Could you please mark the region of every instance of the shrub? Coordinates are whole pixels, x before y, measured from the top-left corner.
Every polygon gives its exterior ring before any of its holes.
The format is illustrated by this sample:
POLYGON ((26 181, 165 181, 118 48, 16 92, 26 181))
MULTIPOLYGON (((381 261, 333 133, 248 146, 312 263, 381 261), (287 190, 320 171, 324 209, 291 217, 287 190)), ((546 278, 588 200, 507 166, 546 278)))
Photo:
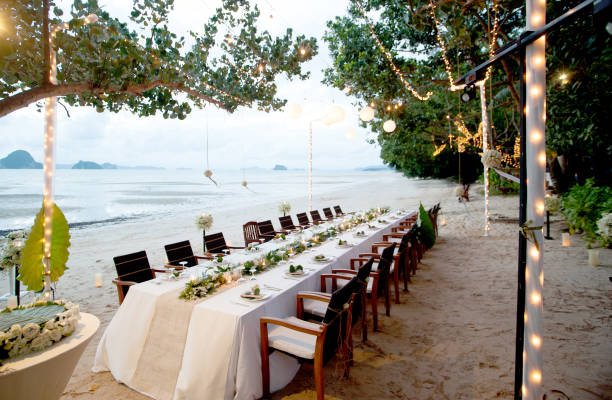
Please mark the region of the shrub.
POLYGON ((490 193, 491 195, 506 194, 518 194, 520 186, 518 183, 511 181, 501 177, 495 170, 489 168, 489 177, 490 193))
POLYGON ((419 211, 419 222, 420 220, 419 228, 419 238, 424 245, 429 249, 434 245, 436 240, 435 233, 433 226, 428 214, 424 208, 422 204, 420 204, 419 211))
POLYGON ((593 179, 588 179, 584 185, 575 185, 564 195, 562 200, 563 206, 562 211, 568 223, 571 232, 582 231, 586 234, 586 240, 590 242, 596 240, 597 222, 603 214, 612 212, 612 188, 605 186, 601 187, 595 186, 593 179))

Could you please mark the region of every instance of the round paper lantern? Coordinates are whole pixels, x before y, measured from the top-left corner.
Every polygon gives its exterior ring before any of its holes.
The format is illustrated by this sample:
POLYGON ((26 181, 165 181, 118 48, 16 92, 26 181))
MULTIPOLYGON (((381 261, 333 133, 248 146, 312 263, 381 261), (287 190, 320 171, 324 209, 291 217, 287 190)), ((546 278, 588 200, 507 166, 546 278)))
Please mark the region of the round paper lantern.
POLYGON ((345 133, 346 138, 349 139, 354 139, 356 135, 356 129, 352 128, 349 128, 345 133))
POLYGON ((246 180, 244 181, 242 181, 242 185, 243 187, 247 187, 248 183, 246 180))
POLYGON ((392 120, 388 120, 384 122, 383 126, 383 130, 388 133, 389 133, 393 132, 396 128, 396 123, 392 120))
POLYGON ((301 116, 302 112, 302 108, 300 104, 294 103, 289 103, 286 107, 286 111, 289 117, 293 119, 297 119, 301 116))
POLYGON ((373 119, 375 114, 375 110, 371 107, 367 106, 361 110, 359 115, 361 120, 365 122, 369 122, 373 119))
POLYGON ((326 118, 330 121, 330 125, 334 123, 342 121, 345 117, 345 113, 342 107, 341 107, 337 105, 333 105, 328 111, 326 118))

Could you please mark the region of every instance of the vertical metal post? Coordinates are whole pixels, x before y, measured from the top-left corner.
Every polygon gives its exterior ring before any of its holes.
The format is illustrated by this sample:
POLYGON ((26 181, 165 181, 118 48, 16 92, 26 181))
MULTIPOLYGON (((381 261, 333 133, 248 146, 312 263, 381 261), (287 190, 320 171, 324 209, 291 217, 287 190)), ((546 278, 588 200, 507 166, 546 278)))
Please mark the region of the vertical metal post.
POLYGON ((312 144, 313 140, 312 125, 313 121, 310 121, 309 124, 309 176, 308 180, 309 184, 309 211, 312 211, 312 144))
MULTIPOLYGON (((514 400, 522 400, 523 355, 524 323, 525 301, 525 277, 526 255, 526 238, 519 232, 518 261, 517 298, 516 327, 515 362, 515 373, 514 400)), ((520 165, 520 181, 519 204, 519 227, 526 222, 526 213, 527 193, 526 180, 527 176, 525 154, 526 121, 525 116, 525 102, 526 92, 525 77, 526 69, 525 50, 521 47, 520 56, 520 165)))

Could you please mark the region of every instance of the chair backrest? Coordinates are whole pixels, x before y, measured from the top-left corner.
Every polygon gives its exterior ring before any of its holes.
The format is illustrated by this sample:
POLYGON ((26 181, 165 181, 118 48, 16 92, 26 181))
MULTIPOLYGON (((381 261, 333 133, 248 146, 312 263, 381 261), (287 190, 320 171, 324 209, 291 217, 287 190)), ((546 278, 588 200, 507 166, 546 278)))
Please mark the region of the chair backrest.
POLYGON ((228 250, 228 248, 222 232, 206 235, 204 239, 207 247, 207 250, 212 253, 221 253, 225 250, 228 250))
MULTIPOLYGON (((146 251, 140 251, 138 252, 114 257, 113 260, 116 268, 117 274, 119 280, 136 282, 138 283, 147 281, 154 278, 153 270, 151 270, 146 251)), ((120 290, 122 290, 124 296, 126 296, 130 286, 120 286, 120 290)))
POLYGON ((378 283, 377 293, 377 297, 383 296, 388 285, 388 281, 390 273, 390 268, 393 261, 393 254, 396 244, 394 243, 382 251, 381 257, 376 270, 379 274, 378 283))
POLYGON ((299 224, 302 226, 306 226, 310 225, 310 222, 306 213, 307 212, 302 212, 304 213, 299 213, 296 215, 298 219, 299 224))
POLYGON ((313 221, 313 223, 318 222, 322 222, 322 219, 320 215, 318 210, 314 210, 310 211, 311 216, 313 221))
POLYGON ((195 257, 189 240, 185 240, 187 241, 183 241, 171 244, 165 245, 165 250, 169 264, 173 265, 180 266, 180 262, 187 261, 186 267, 191 267, 197 265, 197 261, 195 257))
POLYGON ((251 243, 259 243, 259 237, 260 239, 258 223, 255 221, 250 221, 243 225, 243 231, 245 243, 246 247, 251 243))
POLYGON ((262 238, 266 241, 267 241, 271 240, 274 236, 275 235, 275 231, 273 226, 271 220, 268 220, 264 221, 258 222, 259 231, 261 235, 261 239, 262 238))
POLYGON ((362 299, 363 291, 367 286, 367 280, 369 276, 373 265, 374 259, 372 256, 368 261, 360 267, 356 275, 357 280, 354 286, 353 291, 356 295, 353 306, 353 316, 352 320, 353 324, 357 323, 362 313, 362 299))
POLYGON ((328 206, 327 208, 323 208, 323 210, 325 217, 329 219, 334 218, 334 216, 330 208, 328 206))
POLYGON ((279 219, 282 229, 287 230, 295 230, 296 228, 294 224, 290 215, 285 216, 279 217, 279 219))
POLYGON ((346 285, 338 289, 332 293, 323 322, 327 327, 323 348, 324 362, 327 362, 335 353, 338 345, 340 341, 339 337, 342 331, 342 324, 343 320, 342 315, 345 309, 345 305, 350 303, 357 283, 357 278, 355 275, 346 285))
POLYGON ((344 214, 341 209, 339 205, 335 206, 334 205, 334 210, 336 214, 336 216, 342 215, 344 214))

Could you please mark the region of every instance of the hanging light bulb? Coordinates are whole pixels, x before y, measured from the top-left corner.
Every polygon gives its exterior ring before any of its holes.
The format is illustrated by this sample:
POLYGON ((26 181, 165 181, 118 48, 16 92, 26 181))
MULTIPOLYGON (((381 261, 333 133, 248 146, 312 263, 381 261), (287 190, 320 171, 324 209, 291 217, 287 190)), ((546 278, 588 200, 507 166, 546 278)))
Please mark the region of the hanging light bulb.
POLYGON ((302 56, 306 55, 306 49, 303 47, 301 47, 299 51, 302 56))
POLYGON ((375 110, 371 107, 370 106, 366 106, 361 110, 359 115, 361 120, 365 122, 369 122, 373 119, 375 114, 375 110))
POLYGON ((349 128, 345 133, 346 138, 349 139, 354 139, 356 135, 356 129, 352 128, 349 128))
POLYGON ((286 111, 290 119, 297 119, 301 116, 302 112, 302 108, 300 104, 296 103, 289 103, 286 107, 285 111, 286 111))
POLYGON ((246 188, 248 184, 249 183, 245 180, 243 181, 242 182, 242 186, 246 188))
MULTIPOLYGON (((343 121, 345 118, 345 113, 342 107, 341 107, 337 105, 333 105, 328 111, 326 118, 325 118, 330 125, 334 123, 343 121)), ((324 123, 326 122, 325 120, 324 123)))
POLYGON ((396 128, 396 124, 392 119, 385 121, 383 125, 383 130, 388 133, 389 133, 393 132, 396 128))
POLYGON ((210 178, 212 177, 213 173, 211 170, 207 169, 204 173, 205 177, 210 178))

